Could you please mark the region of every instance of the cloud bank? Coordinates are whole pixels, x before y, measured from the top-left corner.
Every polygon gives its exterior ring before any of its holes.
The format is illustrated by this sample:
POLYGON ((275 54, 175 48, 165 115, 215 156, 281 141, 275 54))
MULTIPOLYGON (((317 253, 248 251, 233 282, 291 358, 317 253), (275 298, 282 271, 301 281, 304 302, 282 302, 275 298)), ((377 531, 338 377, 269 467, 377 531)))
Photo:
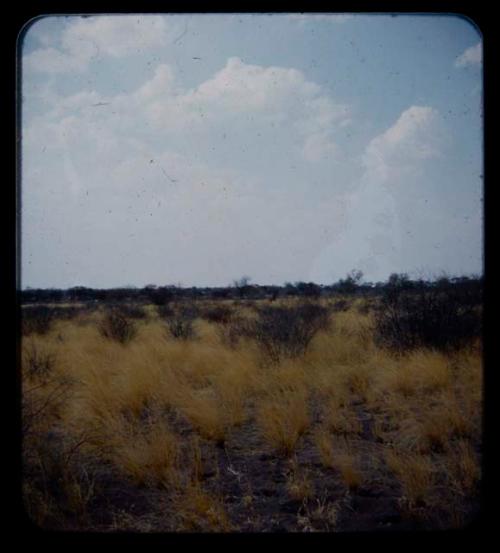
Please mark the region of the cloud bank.
MULTIPOLYGON (((160 47, 164 47, 168 42, 170 33, 163 16, 149 16, 145 18, 137 18, 131 15, 122 16, 104 16, 92 18, 78 18, 67 26, 62 34, 59 48, 48 45, 50 38, 46 35, 42 35, 46 46, 35 50, 24 58, 24 66, 27 71, 56 74, 61 73, 84 72, 93 59, 101 57, 123 58, 141 50, 149 50, 160 47)), ((34 30, 38 23, 34 22, 34 30)))

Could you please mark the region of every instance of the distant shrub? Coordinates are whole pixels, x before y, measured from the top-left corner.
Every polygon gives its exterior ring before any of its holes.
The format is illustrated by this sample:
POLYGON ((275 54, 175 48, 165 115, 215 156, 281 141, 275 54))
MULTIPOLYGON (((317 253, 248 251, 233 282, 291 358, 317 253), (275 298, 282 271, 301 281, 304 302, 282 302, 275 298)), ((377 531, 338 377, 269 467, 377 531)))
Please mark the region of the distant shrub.
POLYGON ((196 317, 196 312, 189 307, 185 307, 176 312, 174 312, 167 318, 165 322, 171 336, 176 339, 188 340, 195 337, 194 321, 196 317))
POLYGON ((217 327, 217 332, 222 342, 231 348, 237 347, 241 339, 252 336, 252 322, 244 318, 236 316, 233 316, 228 322, 227 324, 222 324, 217 327))
POLYGON ((69 320, 73 319, 82 314, 90 311, 90 308, 86 306, 83 307, 79 306, 70 306, 66 307, 57 307, 51 308, 52 314, 54 319, 61 320, 69 320))
POLYGON ((24 307, 22 311, 21 318, 22 327, 21 330, 23 335, 28 335, 34 333, 43 335, 48 333, 50 330, 54 321, 54 313, 52 309, 46 306, 40 305, 42 306, 32 306, 24 307))
POLYGON ((113 306, 115 310, 124 317, 132 319, 146 319, 147 315, 143 307, 138 305, 126 304, 118 304, 117 306, 113 306))
POLYGON ((167 287, 162 287, 158 288, 151 288, 146 290, 148 296, 150 300, 154 305, 161 306, 166 305, 174 299, 174 294, 173 290, 167 287))
POLYGON ((203 318, 211 322, 225 325, 229 323, 233 315, 232 309, 226 306, 217 306, 212 308, 205 311, 202 315, 203 318))
POLYGON ((165 304, 163 305, 158 305, 157 308, 158 316, 162 319, 166 319, 174 315, 175 311, 170 304, 165 304))
POLYGON ((348 311, 352 304, 352 302, 348 300, 344 299, 340 299, 333 303, 330 308, 331 308, 332 312, 343 312, 348 311))
POLYGON ((445 351, 456 350, 469 344, 481 334, 481 307, 470 302, 463 302, 462 293, 456 293, 453 289, 441 290, 437 288, 418 288, 414 290, 399 290, 393 289, 383 298, 381 309, 376 312, 375 321, 375 337, 379 344, 388 348, 401 352, 422 347, 445 351))
POLYGON ((304 354, 314 336, 319 330, 327 328, 329 323, 329 311, 326 307, 313 303, 306 303, 288 307, 281 307, 268 306, 260 308, 258 318, 250 323, 247 333, 259 343, 272 362, 278 362, 285 357, 296 357, 304 354))
POLYGON ((135 324, 117 310, 113 310, 105 315, 103 320, 100 322, 99 327, 100 333, 107 338, 117 341, 123 344, 130 342, 135 337, 137 330, 135 324))

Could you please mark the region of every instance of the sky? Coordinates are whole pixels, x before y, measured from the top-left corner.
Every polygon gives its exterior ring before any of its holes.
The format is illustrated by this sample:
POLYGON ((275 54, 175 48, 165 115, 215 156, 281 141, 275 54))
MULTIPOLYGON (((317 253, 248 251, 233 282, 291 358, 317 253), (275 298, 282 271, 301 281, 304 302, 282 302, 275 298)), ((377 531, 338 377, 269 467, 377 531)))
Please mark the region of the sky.
POLYGON ((483 194, 482 43, 480 31, 468 19, 456 15, 284 14, 211 14, 48 16, 31 21, 21 38, 21 287, 47 288, 141 286, 150 285, 225 286, 245 275, 258 285, 302 281, 331 284, 355 269, 363 271, 365 281, 384 281, 394 271, 416 277, 479 275, 483 269, 483 194))

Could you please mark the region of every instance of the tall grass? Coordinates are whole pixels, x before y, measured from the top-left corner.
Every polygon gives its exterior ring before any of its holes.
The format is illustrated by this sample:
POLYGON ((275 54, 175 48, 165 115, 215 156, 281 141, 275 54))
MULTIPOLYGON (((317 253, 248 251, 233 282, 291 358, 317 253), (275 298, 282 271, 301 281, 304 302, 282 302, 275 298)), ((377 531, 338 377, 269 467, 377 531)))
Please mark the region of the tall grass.
MULTIPOLYGON (((396 484, 402 504, 412 513, 437 504, 451 519, 467 512, 465 504, 479 492, 482 396, 481 350, 471 347, 450 351, 422 345, 397 354, 377 343, 377 313, 360 309, 359 301, 332 311, 325 300, 321 309, 301 306, 290 300, 277 300, 272 307, 227 304, 222 310, 207 302, 189 317, 198 339, 165 339, 166 321, 182 313, 182 306, 171 304, 161 318, 154 309, 144 308, 145 318, 124 317, 134 325, 133 337, 122 342, 101 330, 108 316, 99 312, 80 313, 73 318, 55 318, 45 333, 32 332, 22 340, 23 420, 25 432, 25 499, 34 518, 44 527, 92 528, 94 506, 106 501, 106 479, 112 475, 134 490, 149 490, 154 497, 164 497, 176 530, 229 531, 236 527, 222 490, 224 475, 204 476, 209 458, 230 460, 234 443, 252 460, 259 451, 293 465, 287 479, 275 487, 290 498, 303 503, 303 523, 314 527, 315 511, 326 513, 328 503, 318 497, 322 489, 316 467, 296 460, 318 458, 326 477, 348 488, 353 496, 372 479, 381 479, 387 487, 396 484), (462 502, 458 508, 446 494, 443 485, 462 502), (369 459, 382 463, 379 468, 370 468, 369 459), (63 492, 53 491, 59 478, 63 492), (277 330, 271 326, 273 321, 283 325, 277 330)), ((115 512, 115 521, 106 528, 130 527, 151 528, 155 523, 128 519, 134 515, 115 512)), ((249 491, 253 482, 241 482, 241 502, 253 509, 260 500, 249 491)))

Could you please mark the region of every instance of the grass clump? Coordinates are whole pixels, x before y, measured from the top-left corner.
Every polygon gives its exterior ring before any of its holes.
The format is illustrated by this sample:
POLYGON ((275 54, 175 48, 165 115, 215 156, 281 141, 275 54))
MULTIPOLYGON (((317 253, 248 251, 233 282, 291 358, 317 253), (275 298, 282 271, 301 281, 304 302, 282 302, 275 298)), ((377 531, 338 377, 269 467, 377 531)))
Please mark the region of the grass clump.
POLYGON ((298 441, 310 425, 310 417, 307 402, 307 397, 300 391, 290 391, 286 394, 273 394, 263 400, 258 411, 258 422, 263 436, 268 443, 276 450, 278 454, 287 457, 291 456, 295 449, 298 441))
POLYGON ((53 372, 55 361, 55 355, 49 352, 43 351, 37 346, 35 342, 31 342, 24 351, 23 369, 29 378, 36 379, 43 381, 47 381, 47 380, 53 372))

